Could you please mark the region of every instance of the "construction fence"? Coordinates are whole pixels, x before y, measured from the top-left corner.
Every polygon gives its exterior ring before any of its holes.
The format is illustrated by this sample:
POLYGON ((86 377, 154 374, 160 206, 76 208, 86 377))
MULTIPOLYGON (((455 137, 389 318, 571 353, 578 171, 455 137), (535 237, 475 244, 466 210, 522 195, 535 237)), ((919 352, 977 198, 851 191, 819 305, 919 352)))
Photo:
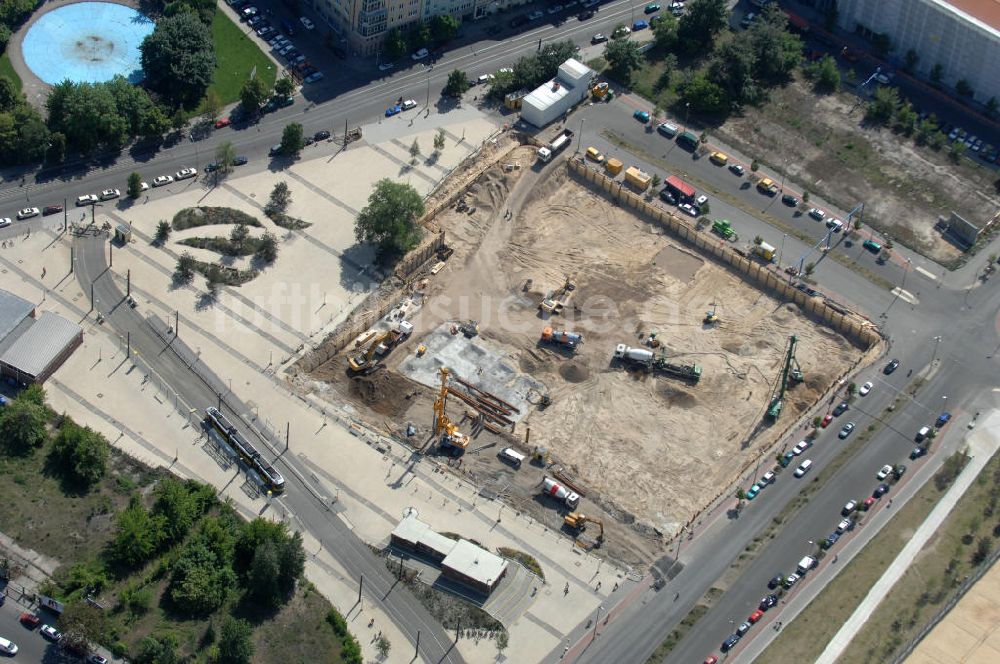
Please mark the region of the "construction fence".
POLYGON ((825 298, 815 297, 797 289, 784 277, 770 268, 740 254, 725 240, 696 229, 685 220, 626 188, 624 182, 616 181, 591 168, 578 156, 568 161, 570 172, 605 194, 620 205, 633 209, 698 250, 713 257, 741 276, 753 282, 761 289, 793 302, 809 315, 865 348, 870 348, 882 340, 881 332, 876 325, 863 316, 825 298))

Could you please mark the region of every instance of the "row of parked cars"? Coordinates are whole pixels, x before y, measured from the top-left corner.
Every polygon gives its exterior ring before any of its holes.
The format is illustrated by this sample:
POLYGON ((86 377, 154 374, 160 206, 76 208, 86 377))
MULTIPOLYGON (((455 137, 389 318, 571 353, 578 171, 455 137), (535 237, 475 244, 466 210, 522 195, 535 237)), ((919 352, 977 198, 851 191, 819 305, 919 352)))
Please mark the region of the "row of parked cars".
MULTIPOLYGON (((239 13, 241 20, 247 23, 261 39, 267 41, 274 51, 288 62, 290 68, 294 68, 301 76, 304 83, 313 83, 323 79, 323 73, 309 63, 304 55, 299 52, 289 38, 295 34, 294 25, 287 19, 282 20, 280 30, 263 17, 259 9, 248 0, 227 0, 228 4, 239 13)), ((316 26, 310 19, 304 16, 300 16, 299 21, 306 30, 313 30, 316 26)))
MULTIPOLYGON (((85 662, 89 664, 108 664, 108 660, 99 654, 84 650, 74 644, 63 641, 62 635, 54 626, 44 623, 40 617, 32 613, 24 612, 19 615, 19 622, 30 631, 38 630, 40 635, 46 640, 54 644, 62 644, 64 650, 80 657, 86 657, 85 662)), ((12 656, 16 655, 18 651, 18 646, 8 639, 0 638, 0 652, 12 656)))

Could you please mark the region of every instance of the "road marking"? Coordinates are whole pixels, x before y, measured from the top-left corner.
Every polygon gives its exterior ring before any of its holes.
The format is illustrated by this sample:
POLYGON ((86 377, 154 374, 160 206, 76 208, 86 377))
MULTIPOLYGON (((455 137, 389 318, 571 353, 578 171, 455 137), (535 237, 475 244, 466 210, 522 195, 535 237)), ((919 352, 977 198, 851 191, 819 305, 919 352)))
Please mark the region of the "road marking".
POLYGON ((891 291, 894 295, 910 304, 917 304, 918 302, 917 298, 907 291, 897 287, 891 291))
POLYGON ((938 277, 929 271, 918 266, 914 268, 915 271, 925 277, 931 280, 937 280, 938 277))

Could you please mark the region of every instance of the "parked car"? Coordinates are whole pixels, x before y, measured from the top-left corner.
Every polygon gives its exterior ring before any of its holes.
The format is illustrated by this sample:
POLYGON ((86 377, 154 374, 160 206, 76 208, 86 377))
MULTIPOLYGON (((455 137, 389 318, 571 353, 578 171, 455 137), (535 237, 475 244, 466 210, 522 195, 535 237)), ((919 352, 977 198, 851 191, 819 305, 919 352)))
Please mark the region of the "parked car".
POLYGON ((417 102, 412 99, 408 99, 403 101, 402 106, 402 111, 410 110, 417 107, 417 102))
POLYGON ((30 218, 39 215, 39 209, 36 207, 27 207, 18 211, 17 216, 16 214, 18 220, 22 220, 30 218))
POLYGON ((248 162, 248 158, 244 155, 237 155, 233 160, 234 166, 239 166, 244 165, 248 162))
POLYGON ((76 205, 77 207, 95 204, 98 202, 98 198, 96 194, 88 194, 79 196, 76 200, 76 205))
POLYGON ((316 71, 311 73, 304 78, 304 83, 311 84, 323 79, 325 75, 320 71, 316 71))
POLYGON ((153 187, 158 187, 167 185, 173 182, 174 180, 173 176, 167 175, 163 175, 155 178, 152 183, 153 187))
POLYGON ((649 23, 644 20, 637 20, 633 22, 632 30, 636 32, 649 28, 649 23))
POLYGON ((857 509, 858 505, 857 501, 851 500, 846 503, 842 509, 841 514, 846 517, 853 513, 857 509))
POLYGON ((188 179, 196 176, 198 171, 194 168, 183 168, 175 174, 175 179, 178 180, 188 179))
MULTIPOLYGON (((758 608, 762 611, 766 611, 772 608, 778 604, 778 598, 776 594, 771 594, 764 596, 761 600, 758 608)), ((779 582, 780 584, 780 577, 779 582)))
POLYGON ((883 373, 887 375, 895 371, 898 367, 901 362, 897 359, 893 359, 883 368, 883 373))
POLYGON ((801 462, 794 472, 795 477, 801 478, 809 471, 812 465, 812 461, 808 459, 801 462))
POLYGON ((724 153, 717 151, 710 153, 709 158, 711 162, 719 166, 725 166, 728 161, 728 156, 724 153))
POLYGON ((46 216, 63 212, 64 209, 62 205, 55 204, 57 205, 51 205, 45 206, 42 210, 42 215, 46 216))
POLYGON ((631 29, 628 27, 623 25, 616 28, 612 35, 612 37, 618 38, 627 36, 631 33, 631 29))
POLYGON ((927 454, 927 448, 923 447, 915 447, 911 452, 909 456, 910 460, 915 460, 927 454))
POLYGON ((842 401, 837 405, 833 411, 833 416, 838 416, 842 414, 849 409, 849 405, 846 401, 842 401))
POLYGON ((826 428, 832 420, 833 419, 833 415, 832 414, 828 414, 822 419, 820 424, 821 428, 826 428))
POLYGON ((807 214, 812 218, 818 221, 822 221, 825 217, 825 213, 817 208, 813 207, 815 208, 810 208, 807 214))
POLYGON ((873 507, 876 502, 876 498, 870 496, 866 498, 862 504, 862 511, 868 511, 873 507))
POLYGON ((16 655, 18 651, 18 646, 11 641, 5 638, 0 638, 0 652, 12 656, 16 655))
POLYGON ((696 206, 689 203, 684 203, 680 205, 679 204, 678 209, 692 217, 696 217, 700 215, 700 209, 696 206))
POLYGON ((779 574, 770 579, 767 585, 768 589, 775 589, 782 584, 783 578, 783 574, 779 574))
POLYGON ((661 10, 661 5, 657 3, 650 3, 645 6, 644 11, 645 14, 652 14, 661 10))
POLYGON ((61 637, 60 632, 52 625, 44 624, 39 630, 41 635, 46 639, 52 642, 58 642, 61 637))
POLYGON ((759 493, 762 487, 759 484, 755 484, 749 488, 745 493, 747 500, 753 500, 759 493))
POLYGON ((764 612, 758 608, 748 617, 747 622, 751 624, 754 624, 760 620, 764 616, 764 612))
POLYGON ((783 582, 783 585, 786 590, 791 589, 797 582, 802 577, 797 573, 793 573, 788 575, 783 582))
POLYGON ((805 452, 808 448, 812 446, 811 442, 807 440, 803 440, 796 444, 793 448, 793 452, 796 456, 800 455, 805 452))
POLYGON ((873 493, 873 497, 877 498, 881 497, 890 491, 890 485, 883 483, 878 485, 873 493))
POLYGON ((41 618, 34 614, 27 612, 22 612, 19 617, 19 621, 26 627, 33 630, 39 627, 42 623, 41 618))
POLYGON ((881 252, 882 248, 881 244, 871 239, 867 239, 862 243, 864 248, 872 253, 877 254, 881 252))
POLYGON ((608 41, 608 37, 602 33, 597 33, 592 36, 591 43, 597 45, 595 44, 603 43, 608 41))
POLYGON ((645 124, 650 121, 650 113, 646 111, 642 110, 636 110, 633 114, 633 118, 645 124))
POLYGON ((591 18, 595 15, 595 11, 591 9, 587 9, 582 12, 577 16, 578 20, 582 22, 591 18))
POLYGON ((873 383, 869 381, 865 383, 860 387, 859 391, 859 395, 863 397, 869 394, 873 387, 873 383))
POLYGON ((322 130, 315 133, 313 138, 317 141, 329 139, 331 137, 331 133, 327 130, 322 130))
POLYGON ((880 469, 876 475, 877 480, 883 480, 887 478, 893 471, 893 465, 887 464, 880 469))
POLYGON ((826 221, 826 226, 830 229, 835 233, 839 233, 843 228, 843 222, 840 220, 835 218, 831 218, 826 221))
POLYGON ((751 629, 752 625, 749 621, 744 621, 737 627, 736 634, 742 637, 751 629))
POLYGON ((231 125, 231 118, 220 118, 215 122, 214 127, 218 129, 224 128, 231 125))
POLYGON ((12 222, 11 218, 6 217, 2 217, 1 219, 0 217, 0 228, 3 228, 12 225, 13 222, 12 222))
POLYGON ((727 652, 733 648, 739 641, 741 637, 737 634, 732 634, 721 644, 720 648, 723 653, 727 652))
POLYGON ((429 51, 425 48, 421 48, 411 55, 411 59, 415 61, 423 60, 429 56, 429 51))
POLYGON ((852 433, 856 426, 854 422, 849 422, 844 425, 840 432, 839 431, 838 436, 841 440, 845 439, 852 433))
POLYGON ((943 412, 937 419, 935 425, 936 428, 940 428, 944 426, 951 418, 951 414, 948 412, 943 412))
POLYGON ((790 194, 784 194, 781 199, 783 204, 790 207, 797 207, 799 204, 799 199, 794 196, 790 194))
POLYGON ((304 16, 300 16, 299 20, 304 27, 308 30, 313 30, 315 27, 314 23, 308 18, 304 16))
POLYGON ((853 520, 846 518, 839 522, 837 528, 837 532, 841 533, 852 531, 855 525, 853 520))
POLYGON ((542 19, 544 16, 544 12, 536 10, 528 14, 527 17, 529 21, 536 21, 542 19))
POLYGON ((900 480, 907 470, 907 466, 902 464, 896 464, 893 469, 893 476, 896 481, 900 480))

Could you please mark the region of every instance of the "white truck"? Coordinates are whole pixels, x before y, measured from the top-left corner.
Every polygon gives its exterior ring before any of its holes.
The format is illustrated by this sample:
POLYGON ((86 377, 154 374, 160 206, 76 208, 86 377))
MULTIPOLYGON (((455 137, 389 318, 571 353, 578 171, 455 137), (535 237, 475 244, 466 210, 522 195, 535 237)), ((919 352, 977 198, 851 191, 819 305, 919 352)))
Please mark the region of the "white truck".
POLYGON ((653 352, 646 349, 629 347, 625 344, 618 344, 614 352, 614 359, 623 360, 645 366, 652 366, 655 356, 653 352))
POLYGON ((570 490, 552 478, 544 477, 542 485, 542 493, 562 502, 571 509, 576 509, 579 504, 580 498, 579 494, 570 490))
POLYGON ((543 162, 549 162, 553 156, 569 145, 572 139, 573 131, 569 129, 564 129, 551 143, 546 146, 542 147, 537 150, 538 159, 543 162))

